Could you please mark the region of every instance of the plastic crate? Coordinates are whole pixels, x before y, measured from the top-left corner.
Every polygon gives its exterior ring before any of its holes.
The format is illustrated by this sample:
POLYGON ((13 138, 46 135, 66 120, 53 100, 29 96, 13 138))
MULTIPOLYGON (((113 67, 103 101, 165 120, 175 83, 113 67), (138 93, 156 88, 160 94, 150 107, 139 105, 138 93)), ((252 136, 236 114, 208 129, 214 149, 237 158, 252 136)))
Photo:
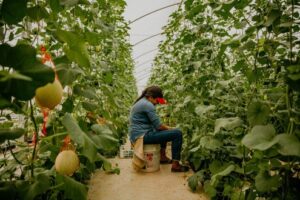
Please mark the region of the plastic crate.
POLYGON ((129 147, 127 146, 129 145, 122 145, 120 146, 119 157, 122 158, 132 158, 133 156, 133 149, 129 147))

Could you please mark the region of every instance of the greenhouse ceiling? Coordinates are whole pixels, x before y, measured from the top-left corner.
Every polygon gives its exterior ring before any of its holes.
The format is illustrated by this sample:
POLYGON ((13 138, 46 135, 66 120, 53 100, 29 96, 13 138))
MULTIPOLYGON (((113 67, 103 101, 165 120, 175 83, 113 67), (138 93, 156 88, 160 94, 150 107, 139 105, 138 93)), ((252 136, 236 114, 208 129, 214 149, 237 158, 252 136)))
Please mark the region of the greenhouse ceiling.
POLYGON ((169 15, 179 7, 176 4, 180 2, 179 0, 163 0, 165 1, 157 0, 126 0, 127 6, 124 15, 125 19, 130 22, 130 42, 133 46, 132 52, 132 56, 135 62, 135 68, 134 73, 136 80, 137 88, 140 93, 146 85, 149 78, 153 60, 158 50, 158 43, 165 38, 161 35, 162 31, 162 27, 166 25, 168 20, 169 15))

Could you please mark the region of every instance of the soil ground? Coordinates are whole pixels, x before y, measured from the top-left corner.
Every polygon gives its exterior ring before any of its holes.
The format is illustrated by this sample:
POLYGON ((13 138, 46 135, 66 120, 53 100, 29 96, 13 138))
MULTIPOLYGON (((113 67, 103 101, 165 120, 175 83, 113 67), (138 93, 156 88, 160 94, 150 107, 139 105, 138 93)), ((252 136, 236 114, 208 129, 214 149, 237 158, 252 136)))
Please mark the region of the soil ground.
POLYGON ((188 188, 187 178, 193 174, 191 170, 185 173, 172 173, 170 169, 172 165, 160 165, 160 170, 156 172, 146 173, 134 171, 131 165, 131 159, 129 158, 123 159, 115 158, 111 160, 113 166, 117 165, 121 171, 119 175, 115 174, 108 174, 100 170, 96 171, 90 180, 88 198, 90 200, 207 200, 208 198, 200 191, 194 193, 188 188))

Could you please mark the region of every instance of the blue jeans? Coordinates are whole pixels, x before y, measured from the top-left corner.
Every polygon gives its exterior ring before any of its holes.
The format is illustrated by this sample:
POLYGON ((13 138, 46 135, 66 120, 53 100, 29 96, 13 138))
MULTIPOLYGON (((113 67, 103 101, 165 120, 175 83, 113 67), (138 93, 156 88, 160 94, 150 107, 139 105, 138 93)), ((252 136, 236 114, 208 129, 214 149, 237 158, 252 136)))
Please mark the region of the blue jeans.
POLYGON ((167 142, 171 141, 172 143, 172 149, 171 147, 172 153, 172 160, 176 160, 179 161, 181 156, 182 142, 182 132, 178 129, 171 129, 173 130, 168 130, 153 132, 149 132, 144 135, 144 144, 161 144, 161 148, 166 148, 166 146, 167 142))

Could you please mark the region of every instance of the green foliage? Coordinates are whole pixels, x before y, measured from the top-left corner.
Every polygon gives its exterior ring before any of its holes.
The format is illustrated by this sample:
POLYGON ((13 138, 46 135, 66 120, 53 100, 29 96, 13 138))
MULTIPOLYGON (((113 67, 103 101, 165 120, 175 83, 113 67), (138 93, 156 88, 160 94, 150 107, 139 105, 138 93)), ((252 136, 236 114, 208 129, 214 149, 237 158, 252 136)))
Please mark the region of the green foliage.
MULTIPOLYGON (((150 82, 161 86, 169 103, 165 108, 159 109, 162 114, 169 117, 164 122, 182 128, 184 141, 183 148, 183 160, 188 160, 195 172, 200 171, 204 174, 204 190, 213 199, 244 199, 267 198, 287 199, 296 195, 299 179, 292 178, 299 167, 300 96, 299 91, 299 33, 300 28, 298 7, 299 3, 295 1, 270 1, 266 0, 256 1, 245 0, 216 1, 186 0, 171 16, 168 24, 164 29, 165 39, 160 45, 150 82)), ((189 186, 194 190, 197 181, 196 177, 191 177, 189 186)))
POLYGON ((119 169, 113 167, 103 155, 115 156, 123 137, 127 135, 127 117, 130 106, 136 95, 135 82, 133 76, 133 61, 130 57, 131 46, 128 41, 128 26, 122 16, 126 3, 122 1, 61 0, 34 1, 30 0, 3 0, 0 4, 0 113, 1 120, 0 141, 5 147, 3 153, 4 157, 0 159, 0 184, 1 198, 10 199, 86 199, 87 189, 84 184, 96 168, 101 168, 111 173, 119 173, 119 169), (57 77, 64 87, 63 101, 54 110, 50 111, 47 122, 44 124, 42 109, 38 108, 33 99, 37 88, 54 81, 57 77), (71 137, 71 145, 80 158, 80 169, 71 177, 66 177, 56 174, 53 167, 56 157, 61 150, 70 147, 65 144, 67 134, 71 137), (38 137, 33 137, 34 133, 38 133, 38 137), (12 146, 18 146, 11 151, 12 146), (24 139, 19 138, 24 135, 24 139))
POLYGON ((57 185, 62 185, 61 188, 64 192, 64 198, 67 199, 82 200, 86 199, 87 195, 87 190, 86 186, 79 182, 78 182, 71 178, 70 177, 57 174, 56 175, 56 179, 57 185))
POLYGON ((274 125, 270 125, 262 126, 258 125, 258 126, 253 127, 249 134, 248 134, 243 138, 242 143, 243 144, 247 147, 251 149, 264 150, 266 150, 275 144, 277 142, 276 141, 272 139, 275 137, 275 130, 273 126, 274 125))

